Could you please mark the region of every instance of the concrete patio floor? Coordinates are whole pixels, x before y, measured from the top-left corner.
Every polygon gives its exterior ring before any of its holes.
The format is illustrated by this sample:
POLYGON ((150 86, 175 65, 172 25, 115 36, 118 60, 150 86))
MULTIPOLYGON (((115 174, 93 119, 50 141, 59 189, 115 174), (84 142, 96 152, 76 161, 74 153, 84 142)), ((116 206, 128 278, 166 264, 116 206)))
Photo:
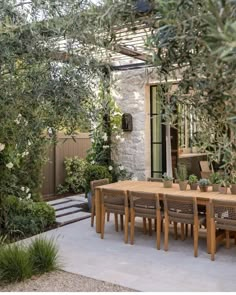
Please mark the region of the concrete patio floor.
POLYGON ((90 219, 86 219, 48 232, 43 234, 48 237, 52 237, 56 238, 59 245, 63 264, 62 270, 117 284, 140 291, 236 291, 236 282, 235 278, 236 270, 236 246, 232 245, 230 249, 226 249, 223 245, 218 248, 215 262, 210 261, 210 255, 206 253, 206 242, 204 238, 200 238, 199 245, 199 258, 193 258, 193 243, 190 237, 186 241, 176 240, 170 234, 169 251, 165 252, 162 245, 162 249, 158 251, 155 247, 155 233, 151 237, 142 233, 141 224, 137 227, 135 234, 135 245, 123 244, 123 232, 116 233, 114 229, 114 224, 112 220, 106 224, 104 240, 101 240, 95 229, 90 227, 90 219))

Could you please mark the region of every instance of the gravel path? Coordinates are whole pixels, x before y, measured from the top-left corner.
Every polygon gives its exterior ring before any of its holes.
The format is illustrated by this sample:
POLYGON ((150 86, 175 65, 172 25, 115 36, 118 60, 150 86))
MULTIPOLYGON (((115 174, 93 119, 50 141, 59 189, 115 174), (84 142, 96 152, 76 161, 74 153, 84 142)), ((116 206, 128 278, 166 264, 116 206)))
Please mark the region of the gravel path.
POLYGON ((62 271, 57 271, 55 272, 49 273, 36 277, 34 277, 23 282, 2 286, 0 284, 0 292, 61 292, 97 292, 133 292, 134 290, 117 285, 93 279, 79 275, 66 272, 62 271))

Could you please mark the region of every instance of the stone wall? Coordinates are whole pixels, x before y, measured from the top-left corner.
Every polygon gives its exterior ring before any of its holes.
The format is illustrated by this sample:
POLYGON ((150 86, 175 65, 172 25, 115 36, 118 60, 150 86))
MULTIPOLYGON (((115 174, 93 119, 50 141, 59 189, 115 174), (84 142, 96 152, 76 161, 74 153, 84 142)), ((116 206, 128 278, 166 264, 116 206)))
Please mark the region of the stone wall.
POLYGON ((150 127, 148 126, 150 118, 149 115, 149 97, 146 85, 157 80, 155 74, 148 72, 144 69, 133 70, 114 72, 113 76, 115 88, 112 89, 112 94, 121 110, 124 113, 130 113, 133 118, 133 132, 124 132, 125 141, 119 144, 116 154, 114 155, 114 159, 123 165, 125 168, 134 173, 134 176, 141 180, 150 175, 150 127))

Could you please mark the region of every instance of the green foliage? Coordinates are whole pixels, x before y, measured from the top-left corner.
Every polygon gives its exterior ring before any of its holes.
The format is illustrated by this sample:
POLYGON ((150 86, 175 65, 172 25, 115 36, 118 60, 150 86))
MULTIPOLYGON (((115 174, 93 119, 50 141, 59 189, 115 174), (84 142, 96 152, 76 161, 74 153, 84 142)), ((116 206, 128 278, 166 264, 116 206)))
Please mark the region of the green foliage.
POLYGON ((100 165, 95 165, 89 164, 86 169, 85 172, 86 185, 85 188, 86 193, 90 191, 90 182, 94 180, 97 180, 106 178, 110 179, 109 180, 110 183, 112 179, 111 175, 108 170, 107 167, 100 165))
POLYGON ((87 164, 86 160, 78 158, 79 157, 75 157, 71 158, 67 158, 64 162, 66 171, 65 183, 57 188, 58 192, 62 193, 71 192, 75 193, 79 193, 83 191, 86 183, 85 177, 84 176, 86 168, 88 164, 87 164))
POLYGON ((173 177, 168 176, 167 173, 164 173, 162 178, 163 178, 164 181, 173 181, 173 177))
POLYGON ((175 172, 176 178, 180 181, 186 181, 188 176, 187 171, 187 169, 185 165, 181 164, 180 165, 179 163, 178 168, 175 168, 175 172))
POLYGON ((14 282, 23 280, 30 277, 32 274, 32 269, 31 264, 29 259, 29 255, 27 251, 24 246, 13 244, 15 245, 10 245, 2 247, 0 253, 0 281, 5 282, 14 282))
POLYGON ((211 174, 209 178, 211 183, 214 184, 219 184, 220 182, 222 177, 221 176, 219 172, 215 172, 211 174))
POLYGON ((29 253, 30 260, 32 265, 33 273, 36 274, 41 274, 47 272, 53 271, 58 269, 59 267, 58 258, 59 260, 58 253, 58 247, 55 243, 53 239, 48 240, 44 238, 39 237, 41 238, 36 237, 32 242, 28 249, 29 253))
POLYGON ((58 247, 54 242, 54 240, 47 240, 44 238, 38 237, 32 241, 30 245, 26 247, 22 244, 18 244, 6 245, 1 247, 0 256, 0 282, 6 283, 11 282, 21 281, 25 279, 29 278, 34 274, 40 274, 58 269, 59 265, 58 247))
POLYGON ((193 175, 190 175, 188 180, 189 184, 194 184, 198 182, 198 180, 197 176, 192 174, 193 175))
POLYGON ((6 223, 5 230, 7 234, 12 237, 29 236, 37 234, 54 225, 55 221, 55 212, 53 208, 45 203, 46 202, 21 201, 17 198, 12 196, 6 198, 4 202, 4 206, 7 218, 6 223))
POLYGON ((210 181, 207 179, 203 179, 205 178, 199 180, 199 186, 201 187, 205 187, 210 185, 210 181))

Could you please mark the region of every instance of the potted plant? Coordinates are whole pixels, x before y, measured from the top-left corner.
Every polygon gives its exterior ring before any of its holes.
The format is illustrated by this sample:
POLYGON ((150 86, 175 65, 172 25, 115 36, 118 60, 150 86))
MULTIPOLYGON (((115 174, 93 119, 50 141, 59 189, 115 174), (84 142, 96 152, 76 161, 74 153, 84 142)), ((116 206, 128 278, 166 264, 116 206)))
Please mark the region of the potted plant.
POLYGON ((200 179, 198 184, 199 184, 200 191, 202 192, 206 192, 208 191, 208 187, 210 183, 211 182, 207 179, 204 178, 200 179))
POLYGON ((188 182, 190 185, 190 189, 193 190, 197 190, 198 184, 198 179, 196 175, 193 174, 189 176, 189 180, 188 182))
POLYGON ((231 185, 230 191, 231 189, 231 194, 232 194, 236 195, 236 174, 232 174, 231 177, 230 181, 231 185))
POLYGON ((226 178, 224 178, 220 181, 219 192, 219 193, 223 194, 227 194, 227 192, 229 184, 226 178))
POLYGON ((176 178, 178 179, 179 183, 180 190, 186 190, 187 188, 188 182, 187 177, 188 177, 187 173, 187 169, 185 165, 181 164, 179 164, 177 169, 176 167, 175 170, 176 178))
POLYGON ((214 192, 218 192, 219 190, 220 183, 221 179, 221 176, 219 172, 214 172, 216 173, 212 173, 210 176, 210 181, 212 185, 212 191, 214 192))
POLYGON ((164 173, 163 176, 163 184, 164 188, 172 188, 173 180, 174 179, 166 174, 168 173, 164 173))

